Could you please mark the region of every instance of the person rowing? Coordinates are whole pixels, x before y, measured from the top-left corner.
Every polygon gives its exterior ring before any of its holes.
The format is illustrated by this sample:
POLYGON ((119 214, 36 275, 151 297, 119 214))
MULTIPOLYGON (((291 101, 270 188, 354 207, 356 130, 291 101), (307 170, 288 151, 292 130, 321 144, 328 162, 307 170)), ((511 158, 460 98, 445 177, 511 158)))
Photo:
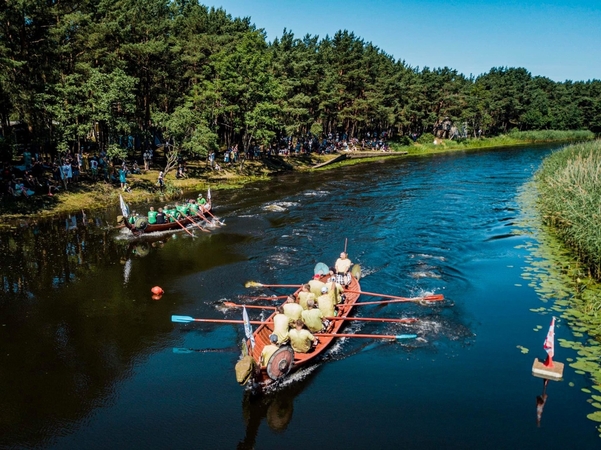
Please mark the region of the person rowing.
POLYGON ((320 279, 320 275, 316 274, 314 278, 308 282, 309 288, 316 298, 320 296, 321 294, 322 288, 324 287, 325 283, 323 283, 320 279))
POLYGON ((336 275, 337 281, 340 285, 347 286, 350 284, 351 279, 350 274, 350 270, 352 263, 350 259, 348 259, 348 255, 346 252, 342 252, 339 257, 336 261, 334 266, 336 275))
POLYGON ((273 319, 273 333, 278 337, 277 343, 281 345, 288 340, 289 336, 289 332, 290 320, 288 316, 284 314, 284 309, 282 305, 277 307, 277 312, 273 319))
POLYGON ((321 291, 321 295, 317 298, 317 304, 319 309, 322 313, 324 317, 332 317, 336 315, 335 301, 329 293, 328 288, 324 285, 321 291))
POLYGON ((304 328, 303 320, 298 319, 295 324, 295 328, 290 330, 289 334, 290 340, 290 344, 293 350, 298 353, 306 353, 310 351, 312 347, 316 345, 318 341, 316 337, 312 335, 310 331, 304 328))
POLYGON ((313 333, 320 332, 327 326, 324 323, 324 318, 323 314, 320 309, 316 307, 314 299, 309 299, 307 303, 308 309, 303 311, 301 315, 301 318, 307 329, 313 333))
POLYGON ((297 321, 296 320, 300 319, 303 311, 302 305, 298 304, 293 296, 289 296, 283 306, 283 311, 285 315, 289 317, 291 325, 292 324, 297 321))
POLYGON ((308 301, 311 300, 315 301, 316 297, 314 293, 311 292, 311 289, 309 284, 304 284, 301 288, 301 292, 299 292, 298 297, 298 301, 299 305, 304 309, 302 310, 307 310, 308 308, 308 301))

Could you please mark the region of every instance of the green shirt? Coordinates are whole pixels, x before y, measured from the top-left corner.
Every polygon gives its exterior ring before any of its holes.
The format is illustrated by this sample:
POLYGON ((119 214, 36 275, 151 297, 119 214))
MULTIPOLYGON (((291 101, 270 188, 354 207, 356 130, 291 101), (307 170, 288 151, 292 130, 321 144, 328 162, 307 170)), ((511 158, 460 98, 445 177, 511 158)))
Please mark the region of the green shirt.
POLYGON ((156 224, 157 211, 149 211, 148 214, 148 223, 151 224, 156 224))

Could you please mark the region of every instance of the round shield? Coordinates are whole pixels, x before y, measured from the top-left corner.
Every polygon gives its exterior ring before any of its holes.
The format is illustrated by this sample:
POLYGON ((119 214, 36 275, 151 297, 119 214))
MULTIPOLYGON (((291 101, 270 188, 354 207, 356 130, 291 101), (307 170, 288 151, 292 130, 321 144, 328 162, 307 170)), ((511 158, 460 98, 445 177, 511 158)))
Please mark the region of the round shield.
POLYGON ((314 274, 317 275, 325 275, 329 273, 329 269, 327 265, 324 263, 320 263, 322 262, 318 263, 317 263, 314 269, 314 274))
POLYGON ((360 280, 361 276, 361 268, 359 264, 354 264, 351 270, 352 275, 358 280, 360 280))
POLYGON ((290 346, 283 346, 278 349, 270 358, 266 366, 266 370, 269 377, 273 380, 277 380, 283 378, 289 373, 294 361, 294 352, 290 346))

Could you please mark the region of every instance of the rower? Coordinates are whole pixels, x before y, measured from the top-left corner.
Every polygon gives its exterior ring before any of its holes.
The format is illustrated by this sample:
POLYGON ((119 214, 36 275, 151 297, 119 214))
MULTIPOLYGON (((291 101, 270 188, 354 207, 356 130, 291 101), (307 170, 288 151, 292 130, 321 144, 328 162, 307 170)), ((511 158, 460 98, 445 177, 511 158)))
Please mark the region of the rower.
POLYGON ((159 206, 156 218, 156 223, 159 224, 164 224, 166 221, 165 214, 162 207, 161 209, 159 206))
POLYGON ((336 262, 334 267, 336 272, 337 282, 341 285, 348 286, 351 280, 349 271, 351 267, 352 263, 348 258, 348 254, 346 252, 342 252, 336 262))
POLYGON ((278 337, 277 343, 281 345, 289 339, 288 334, 289 329, 290 321, 289 317, 284 314, 283 306, 281 305, 277 307, 277 312, 273 319, 273 333, 278 337))
POLYGON ((323 330, 325 326, 323 319, 324 317, 322 312, 317 308, 313 299, 309 299, 307 303, 308 309, 303 311, 301 317, 304 324, 310 332, 319 332, 323 330))
POLYGON ((298 319, 295 324, 295 329, 290 330, 289 334, 290 338, 290 343, 293 350, 298 353, 307 353, 311 348, 317 344, 317 338, 311 334, 309 330, 303 328, 303 321, 300 319, 298 319))
POLYGON ((153 209, 155 208, 151 206, 149 211, 148 214, 148 223, 151 224, 156 224, 157 222, 157 216, 158 212, 153 209))
POLYGON ((318 308, 322 313, 324 317, 331 317, 336 316, 335 303, 331 296, 328 292, 328 289, 325 285, 322 289, 322 294, 317 299, 318 308))
POLYGON ((277 344, 278 338, 276 334, 269 335, 270 343, 271 344, 265 345, 260 356, 259 362, 261 367, 265 367, 269 361, 270 357, 280 348, 277 344))
POLYGON ((205 205, 207 202, 205 198, 203 197, 202 193, 199 193, 197 199, 197 203, 200 205, 205 205))
POLYGON ((325 284, 324 283, 320 281, 320 275, 315 275, 314 279, 310 280, 308 283, 310 287, 310 291, 316 296, 314 297, 318 297, 321 295, 321 291, 325 284))
POLYGON ((301 287, 301 291, 298 295, 298 302, 304 310, 308 309, 308 300, 310 299, 315 300, 316 298, 315 294, 312 293, 310 289, 310 285, 309 284, 305 284, 301 287))
POLYGON ((289 296, 283 306, 283 310, 285 315, 289 317, 291 325, 292 324, 297 321, 296 320, 300 319, 302 314, 303 310, 302 306, 298 304, 293 296, 289 296))
POLYGON ((196 216, 198 212, 198 205, 194 199, 190 199, 188 203, 188 204, 190 215, 192 215, 196 216))

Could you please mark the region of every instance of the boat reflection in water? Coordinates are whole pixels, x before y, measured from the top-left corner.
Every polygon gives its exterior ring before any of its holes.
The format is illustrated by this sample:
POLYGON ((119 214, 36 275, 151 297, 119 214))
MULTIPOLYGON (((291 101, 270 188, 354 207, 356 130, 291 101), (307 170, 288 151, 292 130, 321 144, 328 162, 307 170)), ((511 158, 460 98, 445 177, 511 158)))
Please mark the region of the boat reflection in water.
POLYGON ((244 420, 246 424, 246 431, 244 439, 238 443, 237 450, 249 450, 255 448, 255 441, 261 424, 264 418, 271 430, 278 432, 285 431, 292 419, 295 399, 313 380, 316 366, 309 368, 296 373, 286 380, 285 385, 281 385, 265 394, 257 396, 249 390, 245 391, 242 403, 242 409, 244 420))

